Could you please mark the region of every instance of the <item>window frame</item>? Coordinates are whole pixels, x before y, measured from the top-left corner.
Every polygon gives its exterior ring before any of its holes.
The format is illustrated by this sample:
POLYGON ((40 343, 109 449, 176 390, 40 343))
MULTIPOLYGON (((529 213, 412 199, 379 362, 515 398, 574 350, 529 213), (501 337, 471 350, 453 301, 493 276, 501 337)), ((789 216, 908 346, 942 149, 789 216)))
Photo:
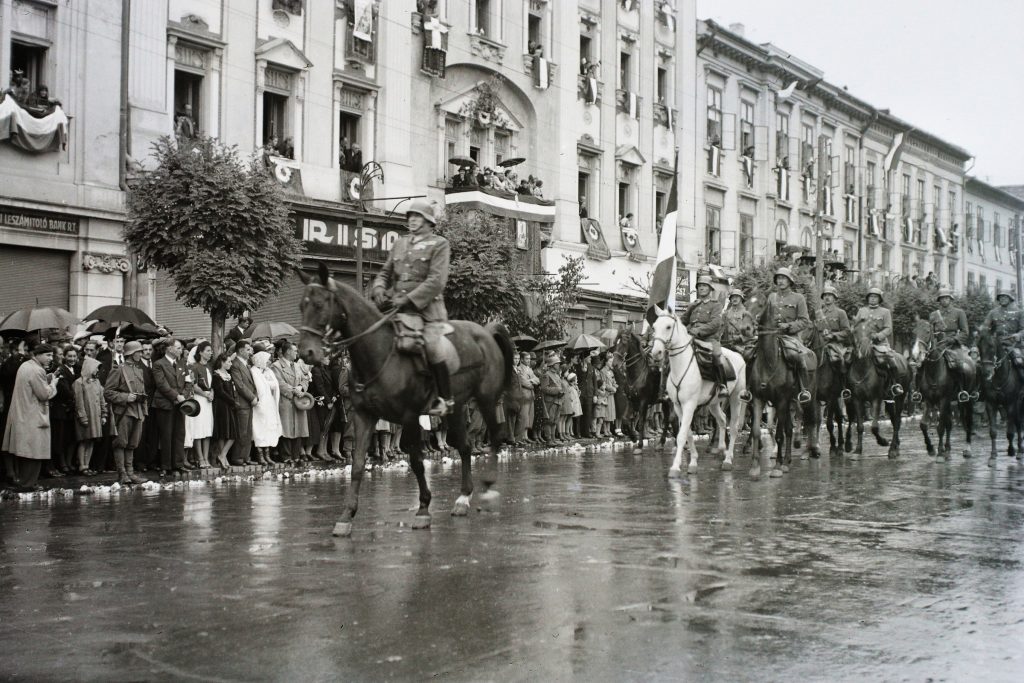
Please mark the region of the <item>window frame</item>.
POLYGON ((705 261, 709 263, 720 263, 721 259, 721 237, 722 233, 721 222, 721 217, 722 207, 707 203, 705 203, 705 261), (716 259, 712 260, 712 255, 716 255, 716 259))
POLYGON ((722 108, 723 100, 723 89, 708 83, 706 95, 707 96, 706 113, 706 139, 711 144, 720 147, 722 146, 723 127, 724 113, 722 108), (713 133, 714 129, 717 128, 717 141, 713 133), (713 122, 716 126, 711 126, 713 122))

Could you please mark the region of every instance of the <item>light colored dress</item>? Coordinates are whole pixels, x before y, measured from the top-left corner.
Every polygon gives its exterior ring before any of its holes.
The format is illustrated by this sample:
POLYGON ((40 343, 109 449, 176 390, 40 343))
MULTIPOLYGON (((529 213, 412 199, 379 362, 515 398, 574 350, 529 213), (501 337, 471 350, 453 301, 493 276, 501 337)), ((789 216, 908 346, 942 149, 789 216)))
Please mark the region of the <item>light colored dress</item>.
MULTIPOLYGON (((185 434, 185 446, 189 448, 194 440, 211 438, 213 434, 213 406, 210 400, 196 393, 192 395, 200 407, 199 413, 193 417, 186 417, 185 434)), ((212 389, 212 376, 209 368, 197 363, 190 368, 194 381, 194 386, 199 387, 200 385, 207 390, 212 389)))
POLYGON ((600 369, 600 376, 601 388, 598 393, 603 402, 595 411, 597 416, 607 421, 614 421, 616 418, 614 396, 617 389, 617 384, 615 380, 613 370, 608 367, 600 369))
POLYGON ((256 447, 265 448, 276 446, 282 434, 279 410, 279 388, 277 380, 274 374, 270 369, 263 370, 253 366, 252 371, 253 381, 257 391, 258 404, 252 409, 252 424, 253 440, 256 447))

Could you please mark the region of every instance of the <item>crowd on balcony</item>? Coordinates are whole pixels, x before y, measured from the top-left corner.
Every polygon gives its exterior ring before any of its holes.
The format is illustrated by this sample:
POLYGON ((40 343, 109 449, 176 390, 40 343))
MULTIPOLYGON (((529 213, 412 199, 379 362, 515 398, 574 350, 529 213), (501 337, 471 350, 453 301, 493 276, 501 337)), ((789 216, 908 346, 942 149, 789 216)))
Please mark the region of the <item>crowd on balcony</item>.
POLYGON ((10 97, 23 109, 36 118, 41 118, 53 112, 54 108, 61 105, 60 101, 50 98, 49 90, 46 85, 39 85, 33 92, 31 80, 20 70, 16 70, 10 73, 9 85, 3 92, 3 97, 10 97))
POLYGON ((479 168, 464 164, 450 180, 449 187, 456 188, 481 187, 516 194, 522 196, 532 196, 540 199, 544 199, 543 181, 531 175, 521 179, 516 171, 511 169, 493 168, 487 167, 479 168))

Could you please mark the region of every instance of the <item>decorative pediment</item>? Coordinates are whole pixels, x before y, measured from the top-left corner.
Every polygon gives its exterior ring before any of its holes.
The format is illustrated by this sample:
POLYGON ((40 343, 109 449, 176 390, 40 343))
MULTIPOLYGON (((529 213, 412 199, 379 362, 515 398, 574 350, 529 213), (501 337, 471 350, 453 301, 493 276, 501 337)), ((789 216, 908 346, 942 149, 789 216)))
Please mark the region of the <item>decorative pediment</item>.
POLYGON ((645 158, 635 146, 631 145, 620 145, 616 151, 616 160, 625 164, 636 166, 643 166, 646 162, 645 158))
POLYGON ((437 105, 440 110, 459 117, 474 121, 485 127, 494 126, 514 131, 522 130, 523 124, 504 104, 490 82, 482 81, 469 90, 442 101, 437 105))
POLYGON ((303 71, 312 66, 312 62, 289 40, 280 38, 275 38, 264 42, 256 47, 255 54, 257 59, 261 59, 273 64, 297 71, 303 71))

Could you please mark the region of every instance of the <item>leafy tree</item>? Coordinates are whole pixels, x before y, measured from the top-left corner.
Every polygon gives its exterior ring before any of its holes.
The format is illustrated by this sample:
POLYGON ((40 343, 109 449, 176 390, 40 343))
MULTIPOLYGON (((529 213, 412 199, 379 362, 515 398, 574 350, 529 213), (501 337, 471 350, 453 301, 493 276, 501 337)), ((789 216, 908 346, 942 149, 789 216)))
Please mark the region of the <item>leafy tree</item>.
POLYGON ((506 320, 507 325, 513 334, 527 334, 541 340, 556 340, 565 338, 568 321, 566 314, 568 308, 578 302, 579 286, 584 276, 584 257, 565 257, 564 263, 558 268, 558 276, 554 279, 544 275, 533 278, 526 283, 524 305, 511 311, 506 320))
POLYGON ((527 278, 516 270, 516 249, 514 239, 507 220, 477 210, 449 209, 438 221, 436 231, 450 241, 451 249, 450 273, 444 299, 451 318, 469 320, 483 324, 491 320, 507 317, 509 312, 521 307, 527 278))
POLYGON ((188 307, 200 308, 212 317, 211 340, 215 349, 220 349, 226 318, 256 308, 281 287, 288 271, 299 265, 302 247, 295 237, 282 190, 258 160, 243 163, 236 148, 207 137, 197 139, 189 146, 178 146, 167 136, 154 143, 155 169, 143 172, 132 184, 128 195, 129 220, 123 233, 129 248, 151 266, 170 273, 179 300, 188 307))
POLYGON ((969 326, 972 332, 979 330, 987 315, 996 304, 987 288, 977 288, 969 290, 959 297, 955 297, 953 305, 960 307, 964 310, 968 319, 969 326))

